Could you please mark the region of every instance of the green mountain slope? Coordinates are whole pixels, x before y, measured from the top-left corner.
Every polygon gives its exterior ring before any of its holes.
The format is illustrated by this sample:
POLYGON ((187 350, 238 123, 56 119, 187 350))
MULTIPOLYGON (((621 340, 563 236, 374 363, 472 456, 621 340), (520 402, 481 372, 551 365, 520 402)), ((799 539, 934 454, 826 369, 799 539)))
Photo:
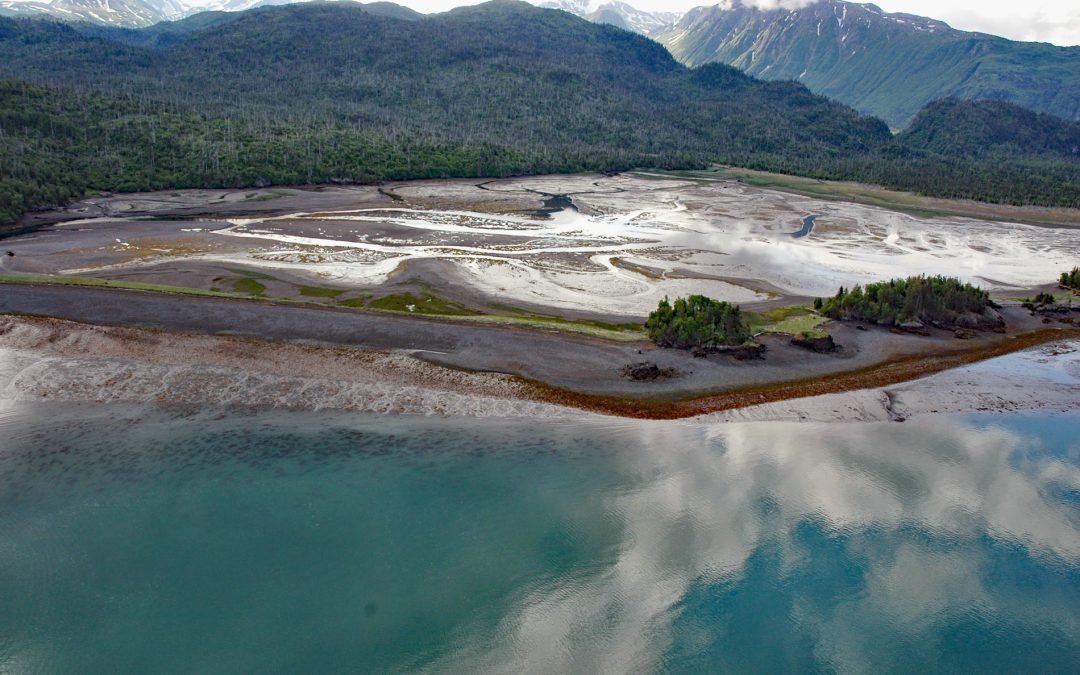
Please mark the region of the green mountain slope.
POLYGON ((203 114, 258 123, 287 122, 312 133, 330 127, 373 136, 499 143, 525 153, 552 158, 540 168, 573 167, 585 156, 589 166, 647 164, 660 166, 710 161, 755 162, 782 170, 828 165, 832 158, 873 149, 891 141, 883 124, 788 83, 762 83, 737 74, 738 87, 728 87, 681 67, 659 44, 628 32, 517 2, 495 2, 416 20, 405 20, 345 4, 308 4, 256 9, 163 46, 133 44, 131 38, 87 37, 71 27, 34 21, 0 21, 0 76, 179 105, 203 114))
POLYGON ((1051 115, 1030 111, 1010 103, 995 101, 974 102, 956 99, 944 99, 932 103, 917 115, 912 125, 899 136, 900 140, 906 144, 940 154, 956 157, 1005 157, 1080 158, 1080 124, 1066 121, 1051 115))
POLYGON ((799 9, 765 11, 745 5, 700 7, 686 14, 679 22, 655 36, 682 62, 692 66, 713 62, 731 64, 758 78, 799 81, 815 92, 885 119, 893 128, 904 128, 929 101, 947 97, 980 100, 1005 100, 1029 109, 1073 120, 1080 120, 1080 47, 1058 47, 1046 44, 1016 42, 994 36, 955 30, 941 22, 910 15, 885 13, 874 5, 832 0, 823 0, 799 9))
POLYGON ((50 22, 0 19, 0 78, 10 78, 0 91, 0 219, 92 190, 128 190, 503 175, 633 168, 692 168, 718 163, 817 177, 867 181, 939 195, 1014 202, 1080 206, 1076 156, 1029 153, 1022 143, 1003 161, 984 162, 942 156, 927 150, 925 138, 894 139, 883 122, 816 95, 792 82, 762 82, 721 64, 687 70, 657 43, 622 30, 517 2, 498 1, 428 17, 402 16, 387 5, 309 4, 256 9, 223 20, 194 17, 164 32, 78 29, 50 22))

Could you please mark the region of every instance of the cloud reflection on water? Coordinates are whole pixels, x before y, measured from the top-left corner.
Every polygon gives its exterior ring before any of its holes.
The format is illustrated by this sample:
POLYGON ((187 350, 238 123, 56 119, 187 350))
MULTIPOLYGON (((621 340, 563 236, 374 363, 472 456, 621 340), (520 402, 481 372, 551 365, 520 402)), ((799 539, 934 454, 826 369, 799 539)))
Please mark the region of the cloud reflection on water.
MULTIPOLYGON (((811 425, 782 423, 703 426, 663 423, 633 424, 622 430, 616 468, 636 487, 610 496, 606 502, 623 527, 619 555, 612 566, 589 576, 557 580, 530 593, 505 617, 496 634, 470 640, 435 665, 435 669, 546 672, 622 672, 654 670, 673 647, 686 596, 704 584, 718 594, 744 584, 748 562, 764 550, 777 551, 779 569, 775 592, 790 595, 787 625, 813 641, 818 666, 849 671, 886 666, 891 650, 876 639, 888 634, 898 646, 919 644, 943 626, 973 616, 985 624, 1034 622, 1076 646, 1077 612, 1064 598, 1000 592, 987 548, 1023 549, 1036 565, 1074 569, 1080 564, 1080 515, 1076 506, 1047 496, 1064 492, 1080 493, 1079 445, 1064 457, 1025 453, 1040 440, 1002 426, 980 427, 960 419, 935 417, 904 425, 860 424, 811 425), (825 555, 804 542, 807 526, 839 545, 861 577, 855 592, 824 597, 795 581, 816 556, 825 555)), ((724 639, 714 625, 702 644, 724 639)), ((1060 423, 1077 424, 1073 415, 1060 423)))

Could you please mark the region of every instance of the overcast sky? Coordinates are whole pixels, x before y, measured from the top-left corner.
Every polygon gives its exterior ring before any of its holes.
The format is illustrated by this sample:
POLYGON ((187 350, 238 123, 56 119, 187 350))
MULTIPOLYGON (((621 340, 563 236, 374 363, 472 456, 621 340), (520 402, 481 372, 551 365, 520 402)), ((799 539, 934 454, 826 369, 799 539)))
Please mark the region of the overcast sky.
POLYGON ((1012 2, 999 0, 880 0, 876 4, 889 12, 905 12, 943 20, 956 28, 984 32, 1003 36, 1018 40, 1048 42, 1061 45, 1080 45, 1080 0, 1017 0, 1012 2))
MULTIPOLYGON (((1018 40, 1050 42, 1061 45, 1080 45, 1080 0, 877 0, 876 4, 889 12, 905 12, 942 20, 959 29, 986 32, 1018 40)), ((625 0, 630 4, 641 9, 657 11, 684 11, 697 6, 717 3, 698 0, 625 0)), ((474 0, 397 0, 399 4, 404 4, 424 13, 445 10, 458 5, 476 4, 474 0)), ((779 3, 785 6, 810 4, 805 0, 743 0, 748 4, 776 7, 779 3)), ((592 0, 593 4, 599 4, 604 0, 592 0)))

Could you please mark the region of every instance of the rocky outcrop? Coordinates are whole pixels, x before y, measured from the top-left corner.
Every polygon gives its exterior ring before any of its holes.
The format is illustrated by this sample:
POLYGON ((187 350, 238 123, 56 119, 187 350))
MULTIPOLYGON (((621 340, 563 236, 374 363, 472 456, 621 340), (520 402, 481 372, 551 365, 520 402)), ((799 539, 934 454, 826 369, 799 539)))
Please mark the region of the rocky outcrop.
POLYGON ((670 377, 674 375, 674 370, 670 368, 660 368, 656 363, 650 362, 642 362, 635 364, 629 364, 623 367, 622 372, 623 376, 635 381, 652 381, 662 377, 670 377))
POLYGON ((719 348, 717 351, 731 356, 737 360, 752 360, 763 359, 766 349, 765 345, 758 343, 747 343, 742 345, 736 346, 719 348))
POLYGON ((743 344, 734 346, 696 346, 690 351, 695 358, 705 358, 712 354, 721 354, 730 356, 738 360, 748 360, 763 359, 767 349, 766 345, 755 342, 748 342, 743 344))
POLYGON ((832 336, 827 334, 822 336, 812 336, 804 334, 795 336, 791 339, 791 344, 818 353, 835 353, 839 348, 832 336))

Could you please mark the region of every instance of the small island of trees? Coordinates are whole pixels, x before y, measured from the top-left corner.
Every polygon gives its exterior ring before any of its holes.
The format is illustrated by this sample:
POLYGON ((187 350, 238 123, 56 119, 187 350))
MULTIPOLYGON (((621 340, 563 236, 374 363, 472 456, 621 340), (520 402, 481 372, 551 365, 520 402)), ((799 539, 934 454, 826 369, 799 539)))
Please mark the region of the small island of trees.
POLYGON ((1074 290, 1080 290, 1080 267, 1075 267, 1069 272, 1062 272, 1060 278, 1060 285, 1066 288, 1074 290))
POLYGON ((749 324, 743 319, 739 306, 716 300, 700 295, 691 295, 686 298, 677 298, 672 304, 665 296, 655 311, 651 313, 645 325, 649 338, 661 347, 671 347, 681 349, 712 349, 721 347, 742 345, 751 339, 752 333, 749 324))
POLYGON ((868 321, 886 325, 914 322, 938 324, 948 326, 969 323, 972 316, 985 317, 991 306, 989 295, 986 291, 955 278, 918 276, 855 287, 850 290, 841 287, 835 296, 826 299, 818 298, 814 307, 827 317, 835 319, 868 321))

